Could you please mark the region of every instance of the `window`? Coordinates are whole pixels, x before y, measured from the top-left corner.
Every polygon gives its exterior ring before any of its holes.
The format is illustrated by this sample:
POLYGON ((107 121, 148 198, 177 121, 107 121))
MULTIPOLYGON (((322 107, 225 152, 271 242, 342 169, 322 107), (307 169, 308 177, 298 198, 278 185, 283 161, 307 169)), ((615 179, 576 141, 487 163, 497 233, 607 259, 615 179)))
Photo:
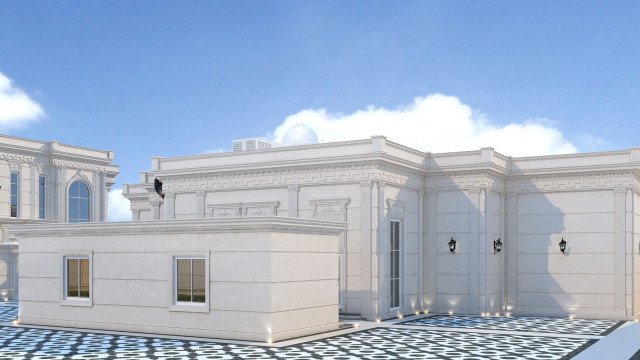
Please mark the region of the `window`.
POLYGON ((45 177, 43 176, 39 176, 39 219, 45 219, 46 217, 46 188, 45 177))
POLYGON ((390 268, 389 266, 390 272, 389 276, 390 278, 390 308, 392 309, 400 307, 400 270, 401 268, 400 263, 401 259, 400 246, 400 221, 390 221, 390 268))
POLYGON ((19 174, 16 172, 11 172, 10 179, 11 183, 10 184, 10 217, 17 218, 18 216, 18 204, 19 182, 19 174))
POLYGON ((69 188, 68 202, 69 212, 68 217, 70 223, 83 222, 90 222, 90 195, 89 188, 85 182, 78 180, 73 182, 69 188))
POLYGON ((88 257, 65 257, 65 298, 77 300, 88 299, 90 298, 90 266, 88 257))
POLYGON ((182 258, 178 257, 175 263, 175 297, 175 304, 204 304, 206 299, 206 284, 205 259, 201 258, 182 258))

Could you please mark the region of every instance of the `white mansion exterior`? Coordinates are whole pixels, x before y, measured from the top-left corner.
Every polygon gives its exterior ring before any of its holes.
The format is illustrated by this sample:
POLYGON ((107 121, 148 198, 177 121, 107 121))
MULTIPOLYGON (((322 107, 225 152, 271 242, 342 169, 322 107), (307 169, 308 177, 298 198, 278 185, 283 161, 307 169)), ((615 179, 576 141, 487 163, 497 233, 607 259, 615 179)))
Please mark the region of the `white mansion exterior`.
POLYGON ((108 212, 108 190, 114 183, 114 178, 118 173, 118 167, 112 164, 114 152, 86 148, 64 144, 54 141, 44 142, 3 135, 0 135, 0 227, 2 227, 2 241, 0 245, 0 286, 0 298, 15 298, 17 289, 17 243, 8 235, 5 224, 15 224, 57 222, 87 222, 106 221, 108 212))
MULTIPOLYGON (((271 216, 347 222, 347 230, 339 237, 339 305, 342 313, 359 314, 366 319, 382 319, 423 311, 479 314, 491 312, 620 319, 630 319, 640 314, 640 149, 609 152, 515 158, 500 154, 489 148, 473 151, 434 154, 421 152, 377 136, 372 139, 169 158, 153 157, 151 169, 140 174, 140 184, 125 185, 123 193, 130 201, 134 220, 217 219, 271 216)), ((51 170, 62 192, 76 173, 51 170)), ((62 208, 54 206, 54 218, 64 220, 62 208)), ((38 174, 35 165, 26 168, 30 174, 38 174)), ((50 199, 59 207, 61 197, 50 199)), ((105 182, 114 173, 105 171, 105 182)), ((228 264, 240 270, 241 264, 228 264)))

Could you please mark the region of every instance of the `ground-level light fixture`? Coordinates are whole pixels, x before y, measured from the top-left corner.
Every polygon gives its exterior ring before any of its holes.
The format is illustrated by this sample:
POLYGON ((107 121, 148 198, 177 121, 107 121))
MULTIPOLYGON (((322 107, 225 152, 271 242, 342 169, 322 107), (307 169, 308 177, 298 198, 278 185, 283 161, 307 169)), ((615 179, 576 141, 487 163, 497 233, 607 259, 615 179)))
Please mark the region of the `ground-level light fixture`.
POLYGON ((456 248, 456 242, 452 237, 450 241, 448 243, 449 249, 451 253, 454 253, 456 248))
POLYGON ((559 243, 559 247, 561 252, 564 253, 566 249, 566 245, 567 243, 564 239, 563 237, 559 243))
POLYGON ((501 251, 502 247, 502 243, 500 237, 498 237, 498 239, 493 242, 494 255, 496 253, 502 252, 501 251))

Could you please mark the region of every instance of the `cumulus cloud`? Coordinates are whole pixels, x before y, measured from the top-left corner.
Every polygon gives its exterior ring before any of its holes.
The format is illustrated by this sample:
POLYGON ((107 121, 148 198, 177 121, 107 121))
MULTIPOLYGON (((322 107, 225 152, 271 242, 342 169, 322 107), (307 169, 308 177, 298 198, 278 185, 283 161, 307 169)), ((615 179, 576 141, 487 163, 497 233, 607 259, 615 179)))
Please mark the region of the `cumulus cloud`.
POLYGON ((432 94, 425 97, 418 97, 410 104, 391 109, 372 107, 349 114, 332 114, 323 109, 306 109, 289 116, 273 132, 274 140, 280 142, 286 131, 291 127, 300 123, 312 128, 317 134, 320 142, 327 142, 368 138, 374 135, 384 135, 390 140, 424 151, 439 152, 473 150, 489 146, 506 155, 513 156, 526 156, 577 152, 576 147, 564 137, 561 131, 548 119, 537 119, 500 125, 489 121, 485 115, 474 110, 454 96, 439 94, 432 94))
POLYGON ((15 128, 21 128, 25 126, 29 123, 37 120, 45 115, 44 111, 40 105, 33 100, 24 92, 15 86, 10 78, 0 72, 0 128, 4 129, 15 128))
POLYGON ((120 188, 115 189, 111 189, 108 194, 108 208, 109 212, 108 216, 110 221, 131 221, 130 201, 122 195, 123 190, 120 188))

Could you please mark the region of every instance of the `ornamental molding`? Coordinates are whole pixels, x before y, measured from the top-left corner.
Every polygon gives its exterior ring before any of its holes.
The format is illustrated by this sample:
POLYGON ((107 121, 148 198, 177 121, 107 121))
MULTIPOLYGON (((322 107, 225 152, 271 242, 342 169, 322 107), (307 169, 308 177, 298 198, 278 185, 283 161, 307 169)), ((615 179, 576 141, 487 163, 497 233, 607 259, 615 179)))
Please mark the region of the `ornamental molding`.
POLYGON ((89 178, 86 173, 80 170, 78 170, 71 178, 67 183, 68 184, 69 184, 77 180, 82 180, 89 185, 93 185, 93 183, 89 178))
POLYGON ((215 191, 229 189, 260 187, 288 187, 292 185, 298 186, 305 184, 356 182, 364 180, 378 180, 378 171, 374 163, 366 163, 357 165, 324 166, 302 169, 298 168, 274 170, 227 172, 223 173, 196 175, 164 176, 158 176, 163 182, 166 189, 172 191, 187 191, 208 190, 215 191))
POLYGON ((0 152, 0 160, 13 161, 15 161, 25 163, 30 163, 35 161, 36 157, 37 156, 29 155, 29 154, 18 151, 16 153, 0 152))
POLYGON ((144 200, 143 201, 135 200, 130 200, 130 207, 131 211, 151 210, 151 206, 150 203, 144 200))
POLYGON ((437 190, 460 190, 483 189, 491 190, 497 192, 504 192, 506 179, 505 177, 491 172, 469 172, 465 173, 453 173, 433 175, 429 176, 426 181, 426 185, 427 189, 437 190))
POLYGON ((197 174, 163 175, 158 172, 157 177, 162 180, 167 190, 178 191, 209 190, 260 187, 298 186, 308 184, 356 182, 367 181, 383 181, 391 184, 409 187, 422 188, 425 174, 399 166, 382 161, 362 161, 355 163, 332 165, 319 165, 300 167, 253 170, 227 171, 205 174, 197 174))
POLYGON ((59 167, 73 169, 77 169, 90 171, 97 172, 103 171, 108 173, 107 166, 100 165, 96 164, 84 163, 79 162, 70 160, 63 160, 55 159, 51 161, 53 165, 59 167))
POLYGON ((210 204, 206 205, 207 210, 205 218, 222 218, 245 217, 277 216, 277 209, 280 204, 277 200, 274 202, 261 202, 239 203, 215 204, 210 204))
POLYGON ((388 198, 386 201, 389 214, 390 217, 398 219, 403 219, 405 218, 406 208, 408 204, 407 202, 402 201, 391 198, 388 198))
POLYGON ((567 175, 556 175, 529 177, 520 177, 508 179, 506 188, 507 192, 512 193, 546 192, 559 191, 592 190, 613 189, 633 189, 637 192, 640 191, 640 182, 637 177, 633 172, 624 171, 622 172, 612 172, 582 173, 567 175))
POLYGON ((330 198, 328 199, 317 199, 309 200, 309 203, 312 209, 314 219, 332 221, 341 221, 345 222, 347 219, 347 206, 350 202, 350 198, 330 198))

